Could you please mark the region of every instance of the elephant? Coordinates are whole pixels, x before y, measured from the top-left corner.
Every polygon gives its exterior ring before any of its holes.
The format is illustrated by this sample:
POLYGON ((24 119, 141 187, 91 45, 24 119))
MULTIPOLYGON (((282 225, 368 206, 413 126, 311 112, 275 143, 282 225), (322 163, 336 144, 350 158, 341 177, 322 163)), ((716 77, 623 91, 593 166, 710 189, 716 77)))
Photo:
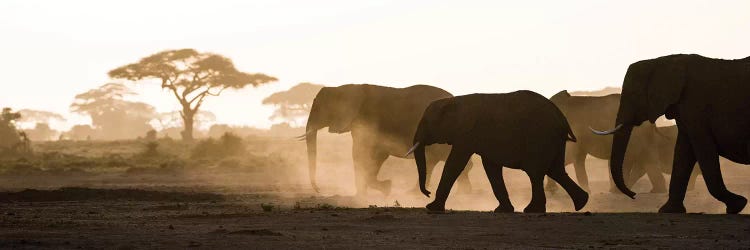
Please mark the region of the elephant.
MULTIPOLYGON (((602 159, 609 159, 611 150, 612 138, 599 136, 589 133, 589 127, 601 127, 608 126, 614 122, 617 108, 620 104, 620 94, 611 94, 603 96, 573 96, 564 90, 553 95, 550 99, 562 112, 568 120, 574 134, 578 135, 576 143, 568 142, 566 151, 565 164, 573 164, 575 170, 578 183, 585 190, 590 191, 586 169, 585 160, 587 155, 602 159)), ((674 147, 676 136, 667 136, 673 131, 666 128, 657 128, 654 124, 635 128, 629 144, 627 154, 639 157, 629 157, 630 160, 624 163, 624 175, 628 186, 632 186, 646 172, 652 184, 652 193, 665 193, 667 189, 661 166, 665 164, 671 165, 671 152, 657 149, 662 149, 661 145, 667 146, 671 143, 670 149, 674 147), (662 133, 656 130, 664 130, 662 133)), ((548 181, 547 190, 556 190, 557 185, 548 181)), ((616 191, 615 184, 611 182, 611 192, 616 191)))
POLYGON ((447 160, 433 201, 426 206, 429 211, 440 212, 445 210, 445 202, 456 179, 462 172, 466 163, 474 153, 479 155, 495 196, 499 203, 494 212, 513 212, 514 208, 509 199, 502 175, 502 166, 525 171, 530 178, 532 189, 532 199, 523 212, 546 212, 546 200, 544 190, 544 177, 548 176, 562 185, 572 199, 576 210, 580 210, 588 202, 588 193, 579 187, 567 174, 564 169, 565 145, 567 140, 576 141, 575 137, 563 114, 546 98, 534 92, 524 90, 502 94, 473 94, 438 100, 431 103, 424 112, 413 140, 414 144, 407 154, 413 153, 418 170, 420 189, 424 195, 429 197, 430 193, 425 187, 426 173, 425 146, 436 144, 450 144, 452 148, 447 160))
MULTIPOLYGON (((435 100, 452 96, 449 92, 433 86, 417 85, 404 88, 396 88, 365 84, 350 84, 337 87, 323 87, 317 94, 312 104, 306 127, 306 133, 298 138, 306 141, 310 182, 314 190, 320 192, 316 181, 317 131, 327 126, 330 133, 342 133, 351 132, 353 143, 352 154, 355 171, 356 196, 364 195, 369 186, 387 195, 391 192, 391 180, 381 181, 377 180, 377 175, 385 160, 391 156, 404 157, 403 152, 409 148, 420 116, 429 103, 435 100)), ((430 172, 439 161, 445 161, 450 150, 449 146, 435 146, 428 150, 430 172)), ((472 189, 467 174, 461 177, 462 189, 466 191, 472 189)))
POLYGON ((697 161, 709 193, 718 200, 724 203, 728 214, 736 214, 743 210, 747 203, 747 199, 728 190, 723 180, 719 162, 719 156, 741 164, 750 164, 750 96, 750 58, 730 60, 709 58, 695 54, 676 54, 636 62, 630 65, 623 80, 621 101, 617 113, 613 129, 593 132, 604 135, 613 134, 613 138, 610 163, 610 170, 617 187, 625 194, 634 199, 635 194, 626 185, 623 178, 623 163, 629 139, 634 127, 648 120, 652 123, 662 115, 675 120, 678 130, 674 154, 671 179, 669 185, 669 198, 659 209, 659 213, 685 213, 684 199, 690 175, 697 161))

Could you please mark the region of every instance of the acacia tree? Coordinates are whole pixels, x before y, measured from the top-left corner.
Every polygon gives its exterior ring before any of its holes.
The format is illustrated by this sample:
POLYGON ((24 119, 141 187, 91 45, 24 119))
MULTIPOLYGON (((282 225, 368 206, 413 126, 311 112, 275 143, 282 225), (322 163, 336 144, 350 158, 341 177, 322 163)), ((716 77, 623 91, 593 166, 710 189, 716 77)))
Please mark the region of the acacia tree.
POLYGON ((86 114, 90 116, 94 127, 101 130, 103 139, 119 139, 132 138, 137 135, 141 135, 152 129, 148 123, 156 114, 154 107, 146 103, 124 100, 125 96, 136 95, 128 87, 120 83, 108 83, 96 88, 82 93, 75 96, 75 100, 70 106, 71 110, 77 113, 86 114))
POLYGON ((53 112, 41 110, 24 109, 17 111, 22 117, 16 121, 19 128, 23 128, 31 140, 42 141, 48 140, 56 136, 60 132, 53 129, 48 125, 54 121, 64 122, 66 121, 65 117, 60 114, 53 112))
POLYGON ((41 110, 22 109, 17 112, 21 115, 21 118, 16 121, 19 123, 29 123, 26 125, 31 125, 43 123, 47 123, 48 124, 53 121, 57 121, 64 122, 66 121, 65 117, 60 114, 53 112, 41 110))
POLYGON ((14 122, 22 117, 18 112, 13 112, 11 108, 6 107, 2 109, 2 113, 0 113, 0 154, 2 151, 11 149, 18 145, 22 141, 17 130, 14 122))
POLYGON ((210 53, 202 53, 192 49, 179 49, 162 51, 142 59, 138 62, 120 67, 109 72, 109 77, 138 81, 149 79, 160 80, 162 88, 169 90, 178 101, 182 107, 180 114, 183 120, 184 128, 182 135, 183 140, 191 141, 193 137, 194 116, 201 106, 207 96, 217 96, 224 90, 229 88, 240 89, 249 85, 256 86, 266 83, 277 81, 274 77, 258 73, 253 74, 238 71, 231 60, 221 55, 210 53))
POLYGON ((285 91, 277 92, 265 98, 262 103, 266 105, 272 105, 276 106, 276 109, 269 119, 274 120, 279 119, 296 125, 298 120, 305 118, 309 115, 313 100, 317 94, 317 93, 325 86, 311 83, 301 83, 285 91))

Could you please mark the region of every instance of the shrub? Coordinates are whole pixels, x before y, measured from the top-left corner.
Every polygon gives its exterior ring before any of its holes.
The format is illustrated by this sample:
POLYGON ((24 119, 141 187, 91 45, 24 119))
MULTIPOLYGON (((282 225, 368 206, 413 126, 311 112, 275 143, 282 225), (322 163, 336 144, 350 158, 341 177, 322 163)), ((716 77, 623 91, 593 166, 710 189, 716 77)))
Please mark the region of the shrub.
POLYGON ((159 143, 155 141, 150 141, 145 144, 145 148, 143 152, 141 154, 146 157, 151 157, 158 156, 159 154, 158 149, 159 143))
POLYGON ((206 158, 216 159, 239 155, 245 151, 245 146, 242 138, 230 133, 226 133, 217 140, 210 138, 198 142, 192 151, 191 158, 195 159, 206 158))

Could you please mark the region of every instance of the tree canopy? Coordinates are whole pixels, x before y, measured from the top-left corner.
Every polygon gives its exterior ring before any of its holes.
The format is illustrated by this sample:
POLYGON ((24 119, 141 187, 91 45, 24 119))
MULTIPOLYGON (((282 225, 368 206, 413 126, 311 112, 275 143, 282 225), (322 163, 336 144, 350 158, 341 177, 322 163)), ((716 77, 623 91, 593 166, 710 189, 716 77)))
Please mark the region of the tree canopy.
POLYGON ((18 111, 21 116, 17 121, 19 128, 28 129, 33 128, 39 124, 44 124, 48 125, 54 121, 65 122, 66 118, 62 115, 54 112, 39 110, 26 109, 22 109, 18 111))
POLYGON ((22 117, 18 112, 13 112, 11 108, 5 107, 0 115, 0 151, 4 151, 13 149, 17 145, 22 142, 22 140, 15 126, 14 122, 22 117))
POLYGON ((100 139, 124 139, 133 138, 145 134, 145 132, 152 129, 148 123, 155 117, 156 113, 154 107, 146 103, 124 100, 125 96, 135 95, 135 93, 121 83, 108 83, 99 87, 77 95, 70 107, 73 112, 90 115, 93 127, 101 131, 100 139))
POLYGON ((221 55, 210 53, 202 53, 192 49, 176 49, 163 51, 143 58, 137 62, 120 67, 110 71, 109 76, 113 78, 135 81, 154 79, 159 81, 163 89, 168 89, 178 101, 182 107, 181 114, 185 130, 183 134, 183 140, 193 140, 193 118, 203 103, 206 97, 211 95, 216 96, 226 89, 240 89, 249 85, 256 86, 278 80, 274 77, 258 73, 247 73, 237 70, 231 60, 221 55))
POLYGON ((311 83, 300 83, 285 91, 277 92, 265 98, 262 103, 266 105, 273 105, 277 108, 269 119, 273 120, 279 119, 287 122, 296 124, 298 120, 306 118, 310 111, 311 105, 317 93, 325 86, 311 83))

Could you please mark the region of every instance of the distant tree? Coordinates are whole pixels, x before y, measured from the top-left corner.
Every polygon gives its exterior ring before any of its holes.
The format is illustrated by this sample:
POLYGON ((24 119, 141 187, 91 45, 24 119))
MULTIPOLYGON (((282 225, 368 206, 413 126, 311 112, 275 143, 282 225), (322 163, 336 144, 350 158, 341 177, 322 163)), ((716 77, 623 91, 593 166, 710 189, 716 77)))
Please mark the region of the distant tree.
POLYGON ((22 139, 14 124, 16 120, 20 119, 22 116, 17 112, 13 112, 11 108, 5 107, 0 115, 0 151, 3 151, 13 149, 21 143, 22 143, 22 139))
POLYGON ((54 138, 59 135, 59 131, 53 129, 46 123, 36 123, 35 127, 31 129, 25 129, 24 131, 28 136, 28 138, 34 141, 46 141, 54 138))
POLYGON ((63 137, 74 140, 88 140, 95 136, 96 132, 90 125, 81 124, 73 126, 68 132, 67 132, 61 137, 63 137))
POLYGON ((149 141, 152 141, 157 139, 157 131, 152 129, 153 130, 149 130, 146 134, 145 139, 149 141))
POLYGON ((16 121, 19 123, 26 123, 30 125, 38 124, 42 123, 47 124, 51 123, 53 121, 60 121, 62 122, 66 121, 65 117, 60 114, 53 112, 38 110, 26 109, 22 109, 17 112, 21 115, 21 118, 16 121))
POLYGON ((5 107, 3 109, 0 117, 1 121, 9 124, 13 124, 13 122, 22 118, 22 115, 18 112, 13 112, 11 108, 5 107))
POLYGON ((207 135, 212 138, 217 138, 227 133, 234 133, 233 128, 226 124, 213 124, 209 129, 207 135))
POLYGON ((63 122, 66 121, 65 117, 58 113, 40 110, 22 109, 17 112, 22 116, 16 121, 19 128, 22 128, 25 133, 26 131, 28 138, 34 141, 44 141, 52 139, 59 135, 59 131, 52 129, 49 124, 55 121, 63 122))
POLYGON ((265 98, 262 103, 266 105, 274 105, 276 109, 269 119, 274 120, 279 120, 296 125, 300 119, 305 119, 309 114, 312 103, 317 93, 325 86, 311 83, 301 83, 285 91, 277 92, 265 98))
POLYGON ((160 80, 162 89, 168 89, 178 101, 183 108, 180 112, 184 129, 182 136, 183 140, 192 141, 193 137, 194 117, 208 95, 217 96, 224 90, 229 88, 240 89, 249 85, 256 86, 275 81, 274 77, 258 73, 254 74, 238 71, 231 60, 221 55, 210 53, 202 53, 192 49, 179 49, 162 51, 142 59, 138 62, 120 67, 109 72, 109 77, 136 81, 151 79, 160 80))
POLYGON ((119 139, 134 138, 144 134, 153 128, 147 123, 155 117, 156 113, 154 107, 146 103, 123 100, 125 96, 136 95, 129 88, 120 83, 107 83, 95 89, 76 95, 75 100, 70 107, 73 112, 90 115, 94 128, 101 130, 101 137, 104 139, 119 139))

